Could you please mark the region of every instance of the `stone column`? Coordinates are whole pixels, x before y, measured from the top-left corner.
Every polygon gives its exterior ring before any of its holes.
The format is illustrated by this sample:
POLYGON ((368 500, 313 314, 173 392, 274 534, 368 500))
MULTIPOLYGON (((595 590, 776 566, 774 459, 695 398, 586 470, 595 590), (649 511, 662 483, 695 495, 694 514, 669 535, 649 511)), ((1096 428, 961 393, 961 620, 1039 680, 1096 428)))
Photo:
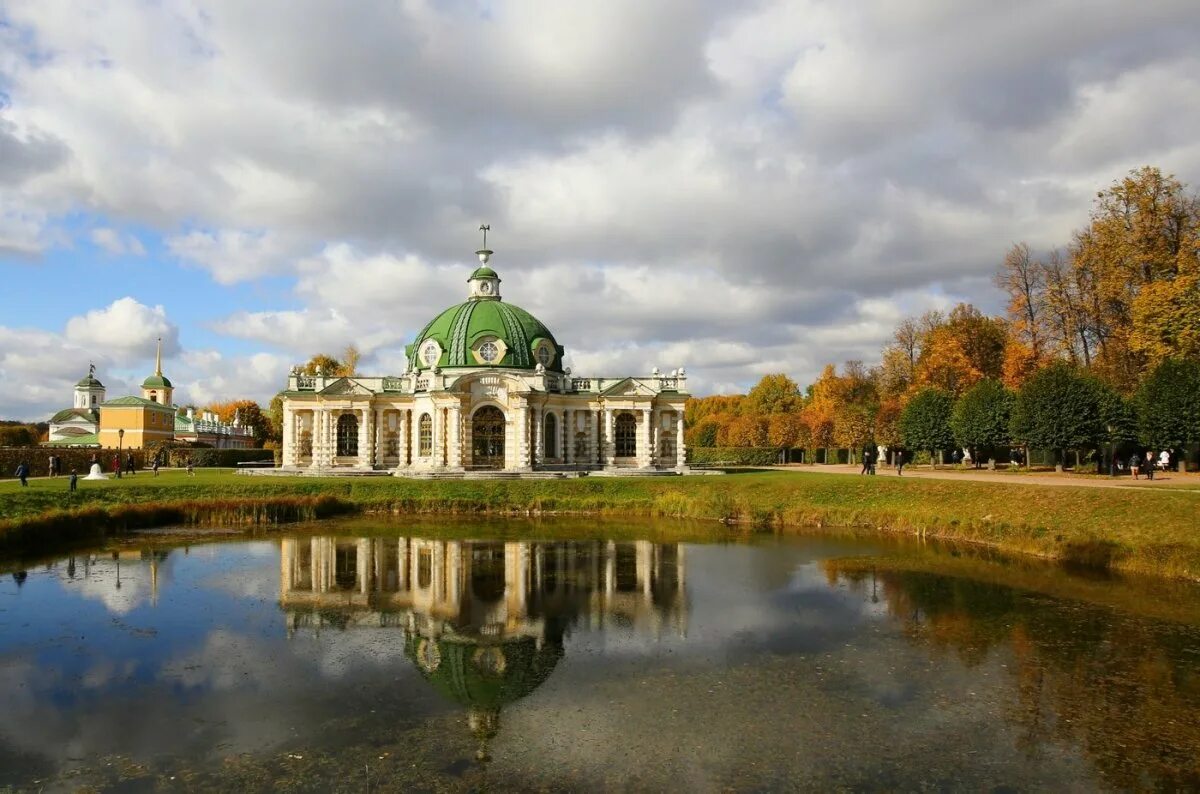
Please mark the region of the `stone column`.
POLYGON ((397 425, 399 444, 399 459, 397 465, 397 469, 407 467, 409 440, 409 430, 411 411, 408 409, 404 409, 399 412, 397 425))
POLYGON ((574 413, 571 409, 564 409, 562 415, 563 439, 563 460, 568 466, 575 462, 574 448, 575 432, 573 425, 574 413))
POLYGON ((527 402, 522 402, 517 409, 517 417, 514 429, 513 447, 515 452, 514 460, 516 469, 526 470, 530 469, 529 418, 530 409, 527 402))
POLYGON ((678 406, 676 412, 676 445, 675 449, 676 453, 676 469, 681 471, 686 468, 686 453, 684 441, 684 414, 682 406, 678 406))
POLYGON ((385 409, 380 408, 374 410, 374 424, 375 430, 373 444, 372 468, 382 467, 385 453, 385 409))
POLYGON ((374 433, 374 426, 372 422, 372 412, 368 406, 359 409, 358 446, 357 466, 361 468, 371 468, 373 456, 371 446, 374 433))
POLYGON ((644 468, 653 466, 654 455, 653 446, 653 411, 649 408, 642 408, 642 415, 643 424, 642 431, 642 443, 640 444, 639 465, 644 468))
POLYGON ((604 422, 604 431, 603 444, 605 465, 609 467, 615 467, 615 419, 614 412, 606 406, 603 410, 604 422))
POLYGON ((295 427, 296 421, 296 411, 285 407, 285 414, 282 431, 283 431, 282 446, 282 466, 289 466, 295 465, 296 457, 295 441, 296 437, 295 427))
POLYGON ((431 458, 434 468, 440 468, 443 460, 443 446, 442 437, 444 422, 442 414, 443 409, 435 405, 431 411, 432 429, 431 458))
POLYGON ((463 465, 461 422, 461 405, 454 405, 449 412, 449 431, 447 435, 449 447, 448 464, 452 469, 461 469, 463 465))
POLYGON ((544 424, 545 413, 544 409, 535 408, 531 411, 534 424, 532 464, 535 468, 539 468, 544 462, 544 424))

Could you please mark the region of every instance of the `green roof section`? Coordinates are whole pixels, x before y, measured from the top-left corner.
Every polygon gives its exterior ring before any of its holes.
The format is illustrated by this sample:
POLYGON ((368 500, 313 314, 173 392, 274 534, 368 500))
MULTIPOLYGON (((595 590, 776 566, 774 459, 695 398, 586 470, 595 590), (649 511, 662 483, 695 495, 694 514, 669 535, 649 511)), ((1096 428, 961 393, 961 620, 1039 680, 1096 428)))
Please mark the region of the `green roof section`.
POLYGON ((40 446, 47 447, 83 447, 100 446, 98 435, 94 433, 92 434, 85 434, 55 441, 45 442, 40 446))
POLYGON ((468 280, 487 278, 499 278, 497 273, 491 268, 485 265, 478 268, 472 272, 468 280))
POLYGON ((173 388, 171 381, 164 376, 155 374, 147 377, 142 384, 143 388, 173 388))
POLYGON ((547 369, 561 372, 563 351, 547 327, 531 314, 516 305, 497 300, 469 300, 445 310, 430 322, 412 344, 406 348, 410 366, 422 371, 430 368, 419 356, 421 345, 428 339, 435 339, 443 351, 437 365, 441 367, 462 367, 535 369, 537 364, 532 349, 538 340, 546 339, 554 349, 555 355, 547 369), (489 364, 477 363, 470 347, 482 337, 494 337, 503 341, 507 349, 503 358, 489 364))
POLYGON ((109 400, 101 404, 101 407, 146 407, 174 413, 175 409, 170 406, 144 398, 130 395, 109 400))
POLYGON ((56 424, 66 422, 75 419, 84 419, 91 422, 97 422, 99 419, 98 413, 92 409, 80 408, 70 408, 59 411, 50 419, 50 423, 56 424))
POLYGON ((78 381, 75 388, 104 388, 102 383, 93 376, 90 375, 78 381))

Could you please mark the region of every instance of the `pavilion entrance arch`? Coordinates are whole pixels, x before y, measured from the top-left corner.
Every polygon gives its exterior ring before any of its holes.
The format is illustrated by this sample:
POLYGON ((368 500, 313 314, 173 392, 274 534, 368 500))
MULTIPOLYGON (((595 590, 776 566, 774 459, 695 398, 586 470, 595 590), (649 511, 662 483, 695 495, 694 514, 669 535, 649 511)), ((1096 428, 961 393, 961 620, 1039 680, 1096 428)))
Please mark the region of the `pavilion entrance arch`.
POLYGON ((503 469, 505 465, 505 444, 506 418, 501 409, 493 405, 484 405, 476 410, 472 417, 471 448, 471 467, 481 469, 503 469))

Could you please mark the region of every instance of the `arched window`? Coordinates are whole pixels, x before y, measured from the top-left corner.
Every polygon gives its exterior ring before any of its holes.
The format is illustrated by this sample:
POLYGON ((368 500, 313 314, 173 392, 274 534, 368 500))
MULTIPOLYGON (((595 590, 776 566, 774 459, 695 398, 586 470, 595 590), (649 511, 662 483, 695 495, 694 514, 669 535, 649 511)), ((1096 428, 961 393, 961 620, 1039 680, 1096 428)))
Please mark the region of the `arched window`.
POLYGON ((152 391, 150 394, 150 400, 153 402, 157 402, 157 393, 152 391))
POLYGON ((616 416, 615 427, 615 457, 636 457, 636 421, 634 415, 627 413, 616 416))
POLYGON ((544 420, 543 437, 544 457, 551 458, 557 457, 558 442, 557 441, 558 430, 557 425, 557 417, 552 413, 546 413, 544 420))
POLYGON ((426 413, 421 416, 419 420, 418 430, 419 442, 419 456, 424 457, 428 457, 432 455, 433 438, 432 423, 432 419, 431 415, 426 413))
POLYGON ((338 418, 337 427, 337 456, 358 456, 358 420, 353 414, 343 414, 338 418))

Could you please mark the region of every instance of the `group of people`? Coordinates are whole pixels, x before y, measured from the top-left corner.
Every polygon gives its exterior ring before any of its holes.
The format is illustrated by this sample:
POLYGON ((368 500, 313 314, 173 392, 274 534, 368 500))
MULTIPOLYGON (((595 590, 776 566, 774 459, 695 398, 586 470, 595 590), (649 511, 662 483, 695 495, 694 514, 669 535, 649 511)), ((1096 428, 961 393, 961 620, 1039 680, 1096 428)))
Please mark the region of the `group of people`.
MULTIPOLYGON (((886 459, 887 448, 869 445, 862 450, 862 467, 859 475, 875 475, 878 462, 882 459, 886 459)), ((903 466, 911 460, 911 454, 901 447, 891 447, 891 463, 895 468, 898 476, 902 476, 903 466)))
MULTIPOLYGON (((1136 451, 1129 457, 1128 468, 1134 479, 1139 479, 1139 475, 1145 475, 1149 480, 1153 480, 1156 467, 1168 472, 1171 464, 1171 450, 1163 450, 1156 456, 1153 450, 1146 450, 1144 454, 1136 451)), ((1123 468, 1119 453, 1114 453, 1111 472, 1113 476, 1117 476, 1123 468)))

